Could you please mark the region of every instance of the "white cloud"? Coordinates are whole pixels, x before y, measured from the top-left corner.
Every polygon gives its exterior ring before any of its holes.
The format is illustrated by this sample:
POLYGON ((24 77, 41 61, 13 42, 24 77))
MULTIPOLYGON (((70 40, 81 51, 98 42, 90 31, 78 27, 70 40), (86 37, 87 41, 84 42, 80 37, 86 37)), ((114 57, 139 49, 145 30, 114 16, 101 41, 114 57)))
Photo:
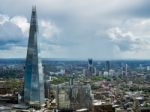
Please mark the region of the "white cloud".
POLYGON ((1 41, 8 41, 12 40, 13 41, 17 40, 18 41, 23 38, 23 35, 20 29, 15 25, 9 22, 6 22, 2 25, 0 25, 0 37, 1 41))
POLYGON ((126 20, 122 26, 125 30, 128 30, 133 32, 136 36, 136 37, 141 38, 139 37, 143 38, 142 37, 146 38, 150 38, 149 34, 150 36, 150 19, 148 18, 132 18, 127 20, 126 20))
POLYGON ((144 58, 149 59, 148 55, 150 55, 150 31, 150 19, 140 18, 130 18, 132 19, 128 19, 121 24, 119 25, 121 26, 109 28, 109 30, 107 32, 108 36, 110 40, 116 47, 117 55, 118 55, 123 58, 139 59, 143 59, 144 58))
POLYGON ((28 36, 29 28, 29 21, 28 23, 27 18, 20 16, 16 16, 12 18, 11 17, 10 22, 11 22, 19 27, 25 36, 28 36))
POLYGON ((114 28, 112 28, 108 30, 108 34, 112 42, 117 46, 118 46, 121 51, 138 51, 146 49, 149 49, 150 51, 150 40, 146 39, 147 38, 138 37, 138 36, 136 37, 131 31, 129 32, 124 32, 118 27, 114 28))
POLYGON ((130 32, 125 32, 125 33, 118 27, 114 27, 116 28, 112 28, 108 30, 108 33, 109 37, 113 40, 111 41, 118 42, 126 39, 132 41, 134 40, 134 37, 132 33, 130 32))
POLYGON ((9 17, 5 15, 0 14, 0 25, 4 24, 5 22, 9 21, 9 17))
POLYGON ((49 21, 41 20, 40 23, 39 27, 40 25, 40 32, 42 36, 42 38, 43 36, 45 40, 48 41, 51 39, 53 39, 51 38, 55 36, 53 35, 57 35, 61 32, 59 28, 53 23, 49 21))
MULTIPOLYGON (((24 57, 26 56, 25 52, 19 52, 23 49, 26 49, 28 36, 29 34, 29 23, 26 17, 20 16, 14 16, 10 18, 9 16, 4 15, 0 15, 0 44, 1 42, 0 49, 2 54, 0 55, 1 59, 5 55, 10 53, 13 54, 9 56, 15 57, 17 54, 17 58, 19 56, 24 57), (14 52, 12 53, 10 52, 14 52)), ((40 32, 38 36, 38 37, 40 44, 45 45, 44 47, 40 48, 41 50, 48 51, 47 49, 54 49, 54 45, 52 46, 47 45, 51 43, 48 42, 51 42, 53 37, 61 32, 59 28, 56 26, 54 22, 52 23, 51 21, 47 21, 43 19, 41 20, 39 20, 39 26, 40 32)), ((58 45, 55 45, 56 49, 56 53, 58 49, 60 49, 58 45)), ((55 42, 56 39, 54 37, 53 41, 55 42)))
POLYGON ((0 17, 0 37, 1 41, 11 41, 9 40, 16 42, 14 41, 19 41, 23 39, 23 38, 27 36, 26 34, 28 33, 28 27, 29 23, 27 23, 27 19, 24 17, 19 16, 15 16, 12 18, 8 17, 10 16, 4 15, 1 14, 0 17))

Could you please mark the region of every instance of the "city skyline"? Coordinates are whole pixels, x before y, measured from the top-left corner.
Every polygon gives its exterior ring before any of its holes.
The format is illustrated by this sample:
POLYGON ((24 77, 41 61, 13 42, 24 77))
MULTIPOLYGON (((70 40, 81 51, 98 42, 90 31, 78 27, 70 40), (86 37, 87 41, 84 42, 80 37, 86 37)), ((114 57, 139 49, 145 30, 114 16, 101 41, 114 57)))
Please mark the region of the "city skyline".
POLYGON ((46 58, 62 58, 85 59, 91 58, 96 59, 150 59, 150 29, 149 31, 150 23, 150 19, 149 6, 150 2, 145 0, 133 0, 132 2, 128 0, 114 0, 112 4, 107 0, 102 0, 84 1, 75 0, 69 1, 65 0, 61 1, 47 0, 29 0, 25 1, 13 0, 12 1, 6 0, 1 3, 0 8, 0 45, 0 58, 25 58, 26 54, 29 28, 30 16, 29 12, 31 8, 35 3, 38 9, 39 21, 39 32, 41 51, 41 57, 46 58), (13 4, 14 4, 14 8, 9 8, 13 4))

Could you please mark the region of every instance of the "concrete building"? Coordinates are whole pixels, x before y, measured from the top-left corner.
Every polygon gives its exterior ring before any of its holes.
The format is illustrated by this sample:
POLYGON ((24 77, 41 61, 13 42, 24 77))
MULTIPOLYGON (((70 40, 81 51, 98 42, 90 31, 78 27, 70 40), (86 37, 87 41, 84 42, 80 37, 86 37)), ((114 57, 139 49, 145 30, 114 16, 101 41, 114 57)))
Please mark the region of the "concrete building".
POLYGON ((92 110, 92 112, 115 112, 115 108, 113 108, 111 104, 94 104, 92 110))

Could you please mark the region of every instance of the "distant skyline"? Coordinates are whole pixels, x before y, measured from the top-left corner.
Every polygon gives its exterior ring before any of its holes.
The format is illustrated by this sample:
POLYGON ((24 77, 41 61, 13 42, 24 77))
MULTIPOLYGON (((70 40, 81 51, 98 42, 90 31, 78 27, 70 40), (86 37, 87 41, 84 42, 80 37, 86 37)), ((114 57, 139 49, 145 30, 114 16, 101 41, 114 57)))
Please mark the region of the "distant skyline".
POLYGON ((38 15, 39 33, 38 37, 40 46, 40 55, 42 58, 79 59, 85 59, 92 58, 98 60, 108 59, 112 60, 119 59, 150 59, 150 1, 148 0, 83 0, 4 0, 6 1, 1 0, 0 3, 0 58, 25 58, 26 56, 28 35, 31 12, 32 6, 36 4, 38 15))

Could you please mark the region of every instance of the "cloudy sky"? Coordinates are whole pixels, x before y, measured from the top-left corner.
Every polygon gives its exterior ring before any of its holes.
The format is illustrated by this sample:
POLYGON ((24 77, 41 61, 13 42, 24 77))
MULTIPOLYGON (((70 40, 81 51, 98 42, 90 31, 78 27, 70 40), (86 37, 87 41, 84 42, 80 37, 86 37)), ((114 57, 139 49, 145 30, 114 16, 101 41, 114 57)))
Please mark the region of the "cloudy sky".
POLYGON ((97 59, 150 59, 150 0, 85 0, 0 0, 0 58, 25 58, 26 56, 29 26, 31 13, 32 5, 36 5, 38 14, 39 34, 38 38, 40 46, 40 53, 41 57, 46 58, 61 58, 84 59, 90 58, 97 59))

